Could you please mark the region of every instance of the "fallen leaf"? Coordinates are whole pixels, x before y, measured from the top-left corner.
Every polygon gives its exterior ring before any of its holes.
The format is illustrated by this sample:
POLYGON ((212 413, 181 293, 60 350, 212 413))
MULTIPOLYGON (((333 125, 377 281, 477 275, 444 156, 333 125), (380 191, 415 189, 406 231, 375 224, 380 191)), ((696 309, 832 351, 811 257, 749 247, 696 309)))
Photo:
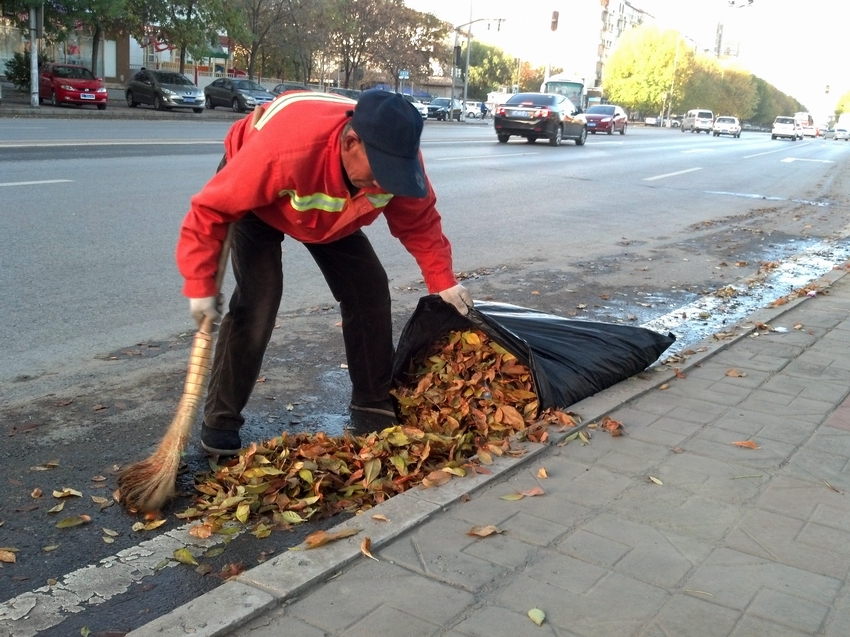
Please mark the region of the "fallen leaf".
POLYGON ((548 475, 545 468, 541 467, 538 471, 537 474, 537 478, 540 479, 547 479, 548 475))
POLYGON ((671 450, 675 453, 680 454, 684 452, 684 449, 680 447, 676 446, 678 447, 675 447, 671 450))
POLYGON ((319 547, 330 542, 349 537, 358 534, 362 529, 353 527, 334 532, 327 532, 323 530, 317 531, 310 534, 304 539, 307 545, 307 549, 311 549, 319 547))
POLYGON ((202 524, 193 527, 189 529, 189 534, 193 536, 201 539, 205 539, 210 537, 212 533, 212 527, 206 524, 202 524))
POLYGON ((104 535, 103 537, 102 535, 102 540, 104 543, 111 544, 115 541, 113 537, 108 536, 104 535))
POLYGON ((439 470, 430 472, 422 481, 423 488, 428 488, 444 484, 451 480, 451 474, 441 470, 439 470))
POLYGON ((362 541, 360 547, 361 552, 363 555, 376 561, 380 561, 372 555, 371 550, 371 540, 369 537, 365 537, 362 541))
POLYGON ((371 518, 376 520, 385 522, 389 522, 389 520, 385 515, 381 514, 377 514, 370 516, 373 517, 371 518))
POLYGON ((725 374, 728 377, 745 377, 748 375, 744 372, 741 372, 736 369, 732 368, 732 369, 727 370, 725 374))
POLYGON ((759 449, 760 447, 752 440, 745 441, 738 441, 731 443, 740 447, 752 449, 759 449))
POLYGON ((538 486, 524 491, 518 492, 524 496, 531 497, 545 494, 545 491, 540 487, 538 486))
POLYGON ((537 626, 541 626, 545 619, 545 613, 541 609, 533 608, 528 611, 528 616, 537 626))
POLYGON ((173 554, 174 559, 179 562, 184 564, 198 566, 198 563, 194 557, 188 549, 184 547, 185 548, 176 549, 173 554))
POLYGON ((52 494, 54 498, 58 498, 77 497, 82 497, 82 493, 74 489, 68 488, 64 488, 60 491, 54 490, 52 494))
POLYGON ((486 537, 493 534, 499 534, 503 531, 497 527, 493 525, 489 525, 481 527, 477 526, 473 526, 467 533, 467 535, 483 537, 486 537))
POLYGON ((523 499, 524 496, 520 493, 511 493, 513 494, 509 494, 501 496, 500 495, 500 499, 508 501, 515 501, 523 499))
POLYGON ((660 385, 658 389, 661 390, 665 390, 669 388, 669 383, 665 383, 661 385, 660 385))
POLYGON ((663 482, 659 479, 652 476, 648 476, 649 480, 656 484, 660 486, 663 485, 663 482))
POLYGON ((80 633, 82 637, 88 637, 92 634, 91 633, 90 629, 86 626, 85 626, 81 628, 80 633))
POLYGON ((48 514, 53 513, 57 513, 63 510, 65 505, 65 501, 63 501, 58 504, 47 511, 48 514))
POLYGON ((219 573, 212 574, 212 576, 227 580, 238 576, 245 570, 245 566, 241 563, 230 563, 232 564, 225 565, 219 573))
POLYGON ((38 488, 36 488, 31 492, 30 496, 35 499, 40 498, 43 494, 42 490, 38 488))
POLYGON ((45 552, 51 552, 59 548, 59 545, 48 545, 50 546, 46 546, 42 547, 42 551, 45 552))
POLYGON ((843 492, 833 486, 828 482, 824 479, 822 479, 822 480, 826 486, 830 489, 835 492, 843 495, 843 492))
POLYGON ((81 515, 68 518, 62 520, 56 524, 56 528, 69 528, 89 523, 91 521, 91 517, 87 515, 81 515))
POLYGON ((0 552, 0 562, 9 563, 16 563, 16 556, 14 552, 9 550, 2 549, 0 552))

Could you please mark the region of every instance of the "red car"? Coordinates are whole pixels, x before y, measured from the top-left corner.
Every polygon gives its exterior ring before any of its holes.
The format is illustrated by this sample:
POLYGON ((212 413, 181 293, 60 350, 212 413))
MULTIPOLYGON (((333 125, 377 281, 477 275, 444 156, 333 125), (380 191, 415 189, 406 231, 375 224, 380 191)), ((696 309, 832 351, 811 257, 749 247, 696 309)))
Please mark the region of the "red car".
POLYGON ((624 111, 621 107, 608 104, 603 105, 594 105, 588 108, 585 114, 587 122, 587 129, 589 133, 604 132, 610 135, 618 131, 621 135, 625 135, 627 124, 627 117, 624 111))
POLYGON ((102 79, 94 76, 88 68, 78 65, 58 63, 47 63, 39 71, 39 104, 48 99, 53 106, 65 104, 95 104, 100 111, 107 108, 108 95, 102 79))

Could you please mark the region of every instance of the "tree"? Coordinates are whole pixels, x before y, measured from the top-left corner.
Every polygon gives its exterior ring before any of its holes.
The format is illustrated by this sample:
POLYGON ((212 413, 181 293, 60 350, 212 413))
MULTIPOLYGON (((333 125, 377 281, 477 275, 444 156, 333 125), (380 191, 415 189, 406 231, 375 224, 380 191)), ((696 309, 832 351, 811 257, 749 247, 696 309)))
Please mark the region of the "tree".
POLYGON ((662 32, 654 25, 637 27, 624 33, 606 63, 602 83, 604 93, 609 101, 630 109, 653 113, 659 113, 669 99, 675 104, 679 103, 684 92, 683 86, 689 80, 693 65, 693 54, 678 32, 670 30, 662 32))
MULTIPOLYGON (((502 49, 492 46, 483 44, 473 40, 470 45, 469 53, 470 67, 468 71, 468 83, 467 87, 468 95, 475 96, 479 99, 486 99, 488 93, 496 87, 501 86, 511 86, 514 82, 515 75, 514 58, 504 53, 502 49)), ((462 60, 466 59, 464 53, 462 60)))
POLYGON ((367 59, 370 64, 384 73, 388 82, 398 88, 399 71, 408 70, 410 83, 420 81, 430 74, 432 60, 442 55, 447 50, 443 44, 451 29, 450 25, 429 14, 422 14, 396 2, 389 2, 385 8, 386 23, 383 31, 376 34, 373 47, 367 59))
POLYGON ((231 29, 229 34, 231 38, 244 52, 247 62, 247 71, 250 78, 255 78, 256 64, 261 50, 270 40, 271 35, 276 31, 285 29, 287 10, 294 10, 291 3, 284 0, 233 0, 231 4, 239 16, 238 25, 242 28, 231 29))

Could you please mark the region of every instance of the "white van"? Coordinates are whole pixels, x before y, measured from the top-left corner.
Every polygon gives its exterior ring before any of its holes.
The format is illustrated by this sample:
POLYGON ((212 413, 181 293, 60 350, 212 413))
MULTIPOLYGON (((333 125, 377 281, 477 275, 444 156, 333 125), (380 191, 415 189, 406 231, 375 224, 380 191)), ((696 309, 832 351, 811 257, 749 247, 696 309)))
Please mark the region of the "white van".
POLYGON ((681 132, 703 132, 710 134, 712 131, 714 120, 714 116, 712 111, 705 109, 693 109, 688 111, 682 121, 681 132))

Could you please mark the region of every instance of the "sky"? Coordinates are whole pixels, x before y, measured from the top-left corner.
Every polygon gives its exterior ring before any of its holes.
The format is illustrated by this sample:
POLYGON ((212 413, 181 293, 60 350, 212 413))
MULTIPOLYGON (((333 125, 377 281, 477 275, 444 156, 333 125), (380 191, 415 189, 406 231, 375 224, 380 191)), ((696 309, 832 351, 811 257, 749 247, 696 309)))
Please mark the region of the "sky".
MULTIPOLYGON (((846 0, 808 0, 803 3, 786 0, 753 0, 752 5, 736 8, 729 7, 728 0, 629 0, 630 4, 654 16, 660 28, 673 28, 713 50, 717 23, 723 23, 724 44, 738 43, 740 65, 800 101, 816 116, 831 112, 841 95, 850 90, 850 75, 847 71, 850 49, 842 32, 850 22, 850 3, 846 0), (829 94, 824 93, 827 85, 831 87, 829 94)), ((473 36, 537 66, 548 62, 569 72, 578 71, 570 68, 571 52, 578 48, 595 50, 598 31, 594 22, 592 28, 580 28, 601 12, 600 0, 547 0, 543 3, 518 0, 405 0, 407 6, 436 16, 457 26, 481 18, 505 18, 497 32, 495 23, 483 20, 472 25, 473 36), (552 10, 559 10, 559 25, 556 34, 550 31, 552 10)), ((739 5, 747 0, 736 0, 739 5)))

